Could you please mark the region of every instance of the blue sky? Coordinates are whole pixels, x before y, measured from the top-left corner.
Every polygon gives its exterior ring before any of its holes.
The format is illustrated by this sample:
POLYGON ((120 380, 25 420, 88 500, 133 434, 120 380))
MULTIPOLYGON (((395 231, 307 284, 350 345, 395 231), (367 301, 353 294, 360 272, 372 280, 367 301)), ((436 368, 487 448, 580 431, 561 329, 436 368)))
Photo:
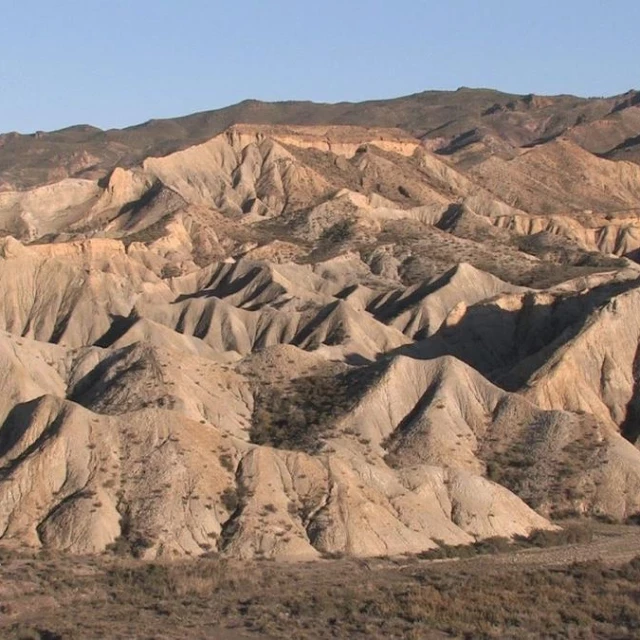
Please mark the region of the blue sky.
POLYGON ((267 100, 304 99, 329 102, 393 97, 432 88, 454 89, 460 86, 485 86, 518 93, 609 95, 640 87, 640 41, 636 34, 640 20, 639 0, 386 0, 326 0, 319 2, 284 0, 0 0, 0 131, 50 130, 82 122, 106 128, 127 126, 153 118, 168 117, 225 106, 247 98, 267 100))

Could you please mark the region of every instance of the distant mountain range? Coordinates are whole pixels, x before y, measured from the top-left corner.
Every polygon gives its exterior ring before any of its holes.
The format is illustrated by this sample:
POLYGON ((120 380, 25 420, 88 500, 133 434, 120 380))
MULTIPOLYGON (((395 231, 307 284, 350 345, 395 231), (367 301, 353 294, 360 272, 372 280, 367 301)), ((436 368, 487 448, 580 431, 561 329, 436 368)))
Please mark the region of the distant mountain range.
POLYGON ((640 101, 640 93, 633 91, 608 98, 580 98, 572 96, 545 96, 508 94, 488 89, 461 88, 456 91, 428 91, 400 98, 353 103, 322 104, 295 101, 271 103, 249 100, 225 108, 172 119, 154 120, 125 129, 104 131, 87 125, 74 126, 55 132, 26 135, 12 133, 0 135, 0 188, 23 188, 66 177, 94 178, 103 176, 117 165, 130 166, 149 156, 164 155, 206 140, 235 124, 294 125, 343 125, 367 127, 399 128, 424 142, 430 149, 446 154, 478 141, 518 148, 536 144, 566 135, 587 150, 609 158, 639 161, 640 119, 636 106, 640 101))

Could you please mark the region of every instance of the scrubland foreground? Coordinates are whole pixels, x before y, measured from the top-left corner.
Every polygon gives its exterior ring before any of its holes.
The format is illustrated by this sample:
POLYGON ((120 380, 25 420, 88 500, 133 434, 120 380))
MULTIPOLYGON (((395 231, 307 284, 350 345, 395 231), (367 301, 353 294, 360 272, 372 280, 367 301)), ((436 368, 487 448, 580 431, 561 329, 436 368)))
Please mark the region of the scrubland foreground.
POLYGON ((257 638, 567 638, 632 638, 640 634, 640 534, 635 527, 600 525, 591 528, 568 526, 566 534, 539 534, 528 540, 491 539, 471 551, 469 547, 445 550, 451 559, 429 560, 424 555, 362 560, 343 558, 301 563, 240 562, 209 555, 196 560, 146 561, 109 557, 77 557, 54 555, 3 555, 2 567, 0 635, 4 638, 38 640, 101 638, 165 639, 192 638, 234 640, 257 638))

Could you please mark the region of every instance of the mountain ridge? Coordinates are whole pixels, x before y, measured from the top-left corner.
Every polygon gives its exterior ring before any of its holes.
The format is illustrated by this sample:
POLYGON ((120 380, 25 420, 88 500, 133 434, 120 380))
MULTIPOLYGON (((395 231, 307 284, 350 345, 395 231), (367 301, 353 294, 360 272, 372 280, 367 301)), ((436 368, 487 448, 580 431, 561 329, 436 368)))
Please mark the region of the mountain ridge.
POLYGON ((485 120, 494 131, 493 119, 498 121, 497 129, 501 137, 515 138, 517 144, 529 144, 558 134, 576 123, 577 118, 587 122, 605 117, 615 110, 634 108, 631 92, 608 98, 581 98, 573 96, 542 96, 509 94, 487 89, 462 88, 456 91, 427 91, 387 100, 370 100, 358 103, 315 103, 308 101, 286 101, 274 103, 246 100, 231 106, 174 118, 156 119, 121 129, 102 130, 88 125, 76 125, 52 132, 39 132, 32 134, 0 134, 0 185, 33 186, 52 179, 42 169, 29 163, 29 155, 36 153, 47 155, 47 148, 54 145, 58 151, 44 160, 63 160, 56 176, 86 174, 103 177, 117 164, 132 164, 145 155, 166 154, 206 140, 235 124, 335 124, 402 128, 418 138, 444 138, 439 143, 448 142, 480 125, 485 120), (11 162, 18 165, 22 154, 27 156, 22 177, 7 172, 11 162), (525 122, 534 123, 538 131, 526 133, 525 122), (523 118, 530 112, 538 112, 543 118, 523 118), (543 121, 555 118, 559 121, 546 127, 543 121), (82 150, 70 150, 75 145, 82 145, 82 150))
MULTIPOLYGON (((416 553, 439 546, 555 529, 566 515, 627 521, 640 514, 640 454, 637 429, 640 273, 640 165, 590 151, 586 144, 615 142, 635 126, 635 94, 599 101, 506 96, 496 108, 496 93, 463 89, 456 94, 420 95, 439 124, 429 140, 405 129, 373 125, 416 115, 413 97, 393 104, 374 102, 373 114, 342 111, 341 119, 368 118, 368 125, 332 121, 312 106, 292 103, 298 123, 233 124, 195 141, 223 124, 225 114, 198 114, 190 121, 142 125, 126 144, 95 130, 65 131, 60 149, 46 134, 0 148, 0 298, 0 496, 0 543, 75 553, 125 553, 147 558, 215 553, 238 558, 316 559, 336 552, 363 556, 416 553), (73 136, 99 136, 108 151, 90 154, 73 136), (572 138, 579 109, 581 145, 572 138), (9 186, 8 173, 24 182, 9 186)), ((245 108, 274 116, 277 107, 250 103, 245 108)))

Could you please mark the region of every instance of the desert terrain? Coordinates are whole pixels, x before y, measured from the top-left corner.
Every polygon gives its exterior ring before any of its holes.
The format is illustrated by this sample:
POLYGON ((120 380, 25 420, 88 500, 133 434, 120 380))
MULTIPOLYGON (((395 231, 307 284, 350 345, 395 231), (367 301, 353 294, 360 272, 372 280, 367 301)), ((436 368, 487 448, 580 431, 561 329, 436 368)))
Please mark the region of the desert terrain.
POLYGON ((0 539, 2 629, 14 637, 100 637, 118 607, 143 612, 138 631, 116 620, 109 637, 177 637, 181 623, 192 629, 192 637, 394 637, 459 637, 476 627, 487 637, 536 637, 545 627, 520 608, 531 585, 546 585, 539 596, 558 604, 547 623, 582 638, 590 627, 602 636, 631 637, 640 626, 635 581, 640 550, 640 386, 640 98, 636 91, 604 99, 506 94, 491 90, 463 88, 358 104, 266 103, 247 101, 226 109, 106 131, 83 125, 53 132, 0 135, 0 539), (467 616, 446 613, 460 587, 467 598, 502 579, 502 605, 513 592, 513 618, 491 617, 496 601, 478 601, 467 616), (572 607, 560 594, 583 584, 585 603, 605 592, 609 607, 572 607), (372 597, 357 599, 347 576, 352 573, 372 597), (73 610, 87 627, 81 633, 62 612, 73 610), (342 606, 327 601, 326 593, 338 593, 342 606), (299 593, 278 588, 299 583, 299 593))

